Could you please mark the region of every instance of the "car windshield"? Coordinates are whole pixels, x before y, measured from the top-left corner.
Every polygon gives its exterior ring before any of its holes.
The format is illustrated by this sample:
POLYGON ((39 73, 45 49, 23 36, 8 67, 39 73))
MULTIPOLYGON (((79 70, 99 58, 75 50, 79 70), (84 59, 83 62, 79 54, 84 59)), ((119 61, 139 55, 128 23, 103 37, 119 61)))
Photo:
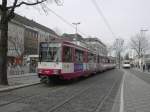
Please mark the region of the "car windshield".
POLYGON ((131 64, 128 62, 124 62, 124 64, 131 64))
POLYGON ((41 44, 40 49, 40 61, 47 62, 52 62, 61 61, 61 50, 58 44, 56 43, 52 43, 54 44, 50 43, 48 44, 41 44))

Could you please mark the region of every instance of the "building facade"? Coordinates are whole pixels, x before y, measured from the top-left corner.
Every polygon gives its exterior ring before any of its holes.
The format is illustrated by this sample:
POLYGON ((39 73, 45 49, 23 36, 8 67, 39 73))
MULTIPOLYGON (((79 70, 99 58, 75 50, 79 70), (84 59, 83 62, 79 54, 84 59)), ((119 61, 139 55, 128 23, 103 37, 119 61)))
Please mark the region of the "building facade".
POLYGON ((33 55, 38 55, 38 47, 40 42, 44 42, 49 40, 54 37, 56 38, 58 37, 56 33, 52 30, 51 29, 44 26, 35 22, 36 21, 30 20, 28 19, 17 14, 16 14, 13 20, 12 19, 10 23, 9 21, 8 30, 8 57, 12 59, 13 58, 28 57, 26 56, 33 55))
POLYGON ((97 52, 97 54, 101 55, 102 56, 107 56, 108 52, 107 50, 107 46, 103 43, 97 38, 85 38, 86 43, 93 49, 97 52))
POLYGON ((38 53, 38 32, 36 30, 29 28, 25 28, 24 39, 25 37, 24 44, 24 55, 37 55, 38 53))
POLYGON ((143 69, 143 67, 144 65, 147 70, 148 68, 150 72, 150 54, 146 54, 144 55, 143 56, 139 58, 140 57, 136 56, 133 58, 133 63, 134 67, 136 67, 142 69, 143 69))

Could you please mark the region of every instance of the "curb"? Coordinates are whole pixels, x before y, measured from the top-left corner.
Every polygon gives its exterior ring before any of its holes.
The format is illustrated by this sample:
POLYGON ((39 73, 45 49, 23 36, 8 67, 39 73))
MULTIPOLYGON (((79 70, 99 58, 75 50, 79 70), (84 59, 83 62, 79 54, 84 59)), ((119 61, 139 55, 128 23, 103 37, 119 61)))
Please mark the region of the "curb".
POLYGON ((144 71, 137 69, 133 69, 142 73, 150 74, 150 72, 145 71, 143 72, 144 71))
POLYGON ((30 74, 26 75, 20 75, 8 76, 9 80, 11 78, 18 78, 22 77, 35 76, 39 76, 36 74, 30 74))
POLYGON ((6 92, 10 91, 21 88, 28 87, 33 85, 37 85, 41 83, 39 82, 35 82, 33 83, 25 84, 13 86, 8 87, 4 88, 0 88, 0 92, 6 92))

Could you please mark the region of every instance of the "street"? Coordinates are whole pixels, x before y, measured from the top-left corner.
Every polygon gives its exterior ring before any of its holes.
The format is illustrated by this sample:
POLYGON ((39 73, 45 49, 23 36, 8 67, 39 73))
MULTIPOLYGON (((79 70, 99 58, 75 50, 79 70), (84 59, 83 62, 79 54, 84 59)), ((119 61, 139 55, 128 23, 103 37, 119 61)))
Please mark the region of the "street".
POLYGON ((111 111, 111 107, 113 106, 113 101, 115 98, 117 92, 120 85, 123 72, 118 70, 113 70, 97 75, 93 76, 83 80, 75 82, 71 84, 64 85, 48 86, 40 84, 40 85, 33 86, 15 90, 8 92, 4 93, 0 93, 0 110, 4 112, 17 112, 15 111, 24 112, 54 112, 52 111, 59 112, 87 112, 104 110, 107 111, 111 111))
POLYGON ((149 108, 150 100, 149 96, 150 94, 150 74, 139 71, 132 69, 115 69, 109 71, 92 76, 85 79, 78 80, 68 84, 60 84, 48 86, 43 84, 40 84, 32 86, 14 90, 7 92, 0 92, 0 110, 3 112, 149 112, 149 108))

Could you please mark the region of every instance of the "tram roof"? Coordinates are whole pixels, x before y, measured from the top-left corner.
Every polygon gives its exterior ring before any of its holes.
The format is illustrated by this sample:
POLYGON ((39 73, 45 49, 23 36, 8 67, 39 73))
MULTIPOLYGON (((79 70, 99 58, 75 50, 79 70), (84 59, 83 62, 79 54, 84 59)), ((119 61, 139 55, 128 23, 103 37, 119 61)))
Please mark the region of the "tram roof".
MULTIPOLYGON (((55 43, 59 43, 67 45, 73 47, 83 50, 86 50, 87 52, 91 52, 95 54, 97 53, 95 51, 94 53, 91 49, 87 48, 90 46, 85 47, 78 45, 77 45, 71 41, 68 40, 64 38, 51 38, 50 43, 54 42, 55 43)), ((45 42, 40 42, 43 43, 47 43, 45 42)))

